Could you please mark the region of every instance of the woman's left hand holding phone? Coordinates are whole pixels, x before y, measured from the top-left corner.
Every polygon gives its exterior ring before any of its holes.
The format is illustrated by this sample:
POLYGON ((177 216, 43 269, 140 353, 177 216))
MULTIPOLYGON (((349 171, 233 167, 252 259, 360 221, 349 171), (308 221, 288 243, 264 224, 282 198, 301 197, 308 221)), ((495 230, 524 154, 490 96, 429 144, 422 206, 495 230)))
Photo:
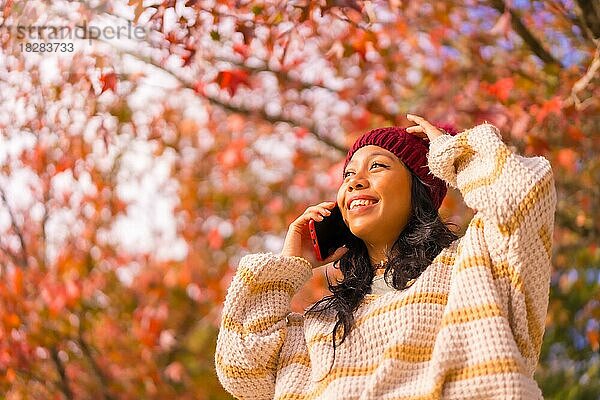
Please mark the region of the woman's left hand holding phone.
POLYGON ((320 221, 326 216, 330 215, 331 211, 335 206, 337 202, 323 202, 307 208, 304 213, 291 223, 288 230, 281 255, 302 257, 309 261, 313 269, 340 259, 349 249, 341 247, 328 257, 322 261, 318 261, 313 251, 311 238, 308 228, 308 224, 310 220, 320 221))

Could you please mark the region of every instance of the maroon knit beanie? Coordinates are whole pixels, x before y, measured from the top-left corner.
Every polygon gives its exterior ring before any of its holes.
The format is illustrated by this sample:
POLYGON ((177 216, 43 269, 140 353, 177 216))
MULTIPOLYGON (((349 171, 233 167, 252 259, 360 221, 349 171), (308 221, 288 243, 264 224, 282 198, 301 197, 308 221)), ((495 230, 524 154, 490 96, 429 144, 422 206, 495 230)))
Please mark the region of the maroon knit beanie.
MULTIPOLYGON (((356 151, 362 147, 369 145, 375 145, 383 148, 395 154, 424 184, 427 188, 429 192, 434 205, 438 210, 447 192, 446 183, 429 172, 427 158, 427 154, 429 147, 429 141, 418 137, 408 132, 402 127, 390 127, 376 128, 364 134, 359 138, 355 142, 349 151, 345 160, 343 172, 356 151)), ((459 133, 451 124, 433 124, 438 128, 440 128, 453 136, 459 133)))

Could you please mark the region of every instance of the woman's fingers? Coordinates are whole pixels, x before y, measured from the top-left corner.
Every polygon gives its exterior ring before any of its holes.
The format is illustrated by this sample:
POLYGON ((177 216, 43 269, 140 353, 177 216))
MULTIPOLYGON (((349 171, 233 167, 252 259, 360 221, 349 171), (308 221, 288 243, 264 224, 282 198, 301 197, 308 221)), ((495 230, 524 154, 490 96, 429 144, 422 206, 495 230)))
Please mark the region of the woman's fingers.
POLYGON ((308 207, 305 212, 305 216, 306 216, 319 221, 323 220, 324 217, 332 214, 329 208, 333 208, 336 203, 334 202, 324 202, 317 205, 308 207))
POLYGON ((431 123, 424 118, 416 115, 411 114, 407 114, 407 119, 411 120, 424 127, 434 127, 431 123))
POLYGON ((327 208, 331 208, 335 207, 336 203, 335 201, 325 201, 327 202, 323 202, 317 205, 318 206, 327 208))
POLYGON ((407 132, 412 134, 418 137, 422 138, 426 138, 427 136, 427 134, 425 132, 423 127, 419 126, 413 126, 411 127, 406 128, 406 129, 407 132))
POLYGON ((325 217, 330 215, 332 213, 328 210, 323 208, 319 208, 314 210, 312 210, 309 214, 308 212, 309 217, 316 220, 317 221, 322 221, 325 217))
POLYGON ((415 134, 420 137, 427 137, 431 141, 439 136, 444 135, 441 131, 428 121, 422 117, 416 115, 410 114, 405 115, 409 120, 413 121, 419 125, 407 128, 407 132, 415 134), (423 135, 417 133, 419 132, 424 132, 423 135))
POLYGON ((349 249, 345 247, 341 247, 337 249, 336 248, 335 252, 323 260, 323 264, 327 264, 331 262, 336 261, 342 257, 349 249))

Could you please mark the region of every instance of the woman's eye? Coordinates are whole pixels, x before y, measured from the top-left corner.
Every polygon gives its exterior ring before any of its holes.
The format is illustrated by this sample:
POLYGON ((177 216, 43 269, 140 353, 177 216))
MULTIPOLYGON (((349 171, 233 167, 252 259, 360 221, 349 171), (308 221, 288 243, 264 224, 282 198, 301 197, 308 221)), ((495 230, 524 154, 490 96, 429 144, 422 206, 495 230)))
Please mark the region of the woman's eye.
MULTIPOLYGON (((383 164, 378 162, 375 162, 370 166, 373 167, 377 165, 378 166, 385 167, 387 166, 383 164)), ((348 171, 344 173, 343 176, 344 179, 348 177, 348 174, 354 173, 352 171, 348 171)))

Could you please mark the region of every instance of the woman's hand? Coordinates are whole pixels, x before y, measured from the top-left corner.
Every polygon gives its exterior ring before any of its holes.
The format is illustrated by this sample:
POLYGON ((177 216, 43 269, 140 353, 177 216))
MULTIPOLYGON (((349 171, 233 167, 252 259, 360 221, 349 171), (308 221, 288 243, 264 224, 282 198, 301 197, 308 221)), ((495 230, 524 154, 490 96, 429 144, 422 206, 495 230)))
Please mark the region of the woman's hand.
POLYGON ((321 221, 324 217, 331 214, 330 209, 335 208, 336 202, 324 202, 316 205, 308 207, 303 214, 290 224, 285 240, 281 255, 302 257, 309 261, 313 268, 316 268, 339 259, 349 250, 343 247, 338 248, 334 253, 321 262, 317 260, 312 246, 312 242, 308 228, 308 224, 311 218, 317 221, 321 221))
POLYGON ((431 143, 435 138, 444 135, 444 133, 422 117, 416 115, 408 114, 406 118, 416 123, 417 125, 406 128, 406 132, 414 134, 419 137, 423 138, 427 137, 431 143))

